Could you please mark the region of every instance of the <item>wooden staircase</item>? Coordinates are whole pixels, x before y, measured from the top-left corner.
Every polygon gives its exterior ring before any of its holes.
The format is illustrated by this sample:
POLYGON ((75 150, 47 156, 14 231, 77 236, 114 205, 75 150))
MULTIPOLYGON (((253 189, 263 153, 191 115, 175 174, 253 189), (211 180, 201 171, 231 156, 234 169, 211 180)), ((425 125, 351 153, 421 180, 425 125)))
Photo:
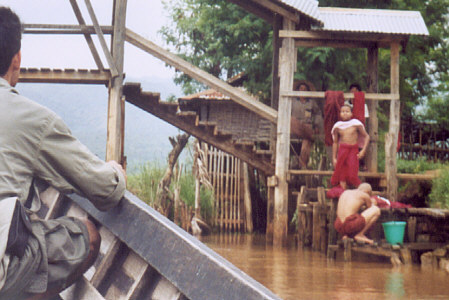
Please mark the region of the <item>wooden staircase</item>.
POLYGON ((139 83, 128 83, 123 86, 123 91, 126 101, 150 113, 207 143, 216 147, 221 150, 237 157, 268 175, 274 175, 274 165, 272 162, 272 151, 261 149, 257 145, 257 141, 234 137, 232 133, 221 130, 218 122, 201 121, 197 111, 187 105, 180 106, 178 102, 173 103, 161 101, 159 93, 147 92, 143 92, 139 83))

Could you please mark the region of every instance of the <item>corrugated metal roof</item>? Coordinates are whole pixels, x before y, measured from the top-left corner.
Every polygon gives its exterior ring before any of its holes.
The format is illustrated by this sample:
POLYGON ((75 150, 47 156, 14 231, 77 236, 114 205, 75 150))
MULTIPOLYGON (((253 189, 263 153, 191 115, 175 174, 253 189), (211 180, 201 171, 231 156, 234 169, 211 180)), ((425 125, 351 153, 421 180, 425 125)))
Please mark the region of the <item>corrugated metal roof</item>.
POLYGON ((192 100, 197 99, 216 100, 230 100, 230 97, 227 96, 213 89, 210 89, 197 93, 185 96, 180 98, 182 100, 192 100))
POLYGON ((295 9, 300 12, 317 21, 322 25, 322 21, 318 7, 318 1, 314 0, 277 0, 280 2, 295 9))
POLYGON ((387 10, 367 9, 360 9, 338 8, 325 7, 319 9, 320 16, 324 23, 324 27, 317 27, 312 30, 338 31, 357 32, 364 32, 411 35, 429 35, 428 31, 420 12, 416 11, 387 10))

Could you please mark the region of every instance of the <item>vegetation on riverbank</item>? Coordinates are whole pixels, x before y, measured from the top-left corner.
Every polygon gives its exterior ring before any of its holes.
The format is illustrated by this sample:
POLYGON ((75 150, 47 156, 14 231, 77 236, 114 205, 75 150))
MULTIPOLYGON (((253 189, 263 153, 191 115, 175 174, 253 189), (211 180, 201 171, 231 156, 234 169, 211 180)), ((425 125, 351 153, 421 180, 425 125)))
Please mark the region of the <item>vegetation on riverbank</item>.
MULTIPOLYGON (((138 170, 128 176, 127 188, 138 197, 157 210, 159 209, 155 202, 158 185, 164 174, 166 167, 156 162, 157 163, 146 163, 140 166, 138 170)), ((180 199, 185 205, 193 211, 195 203, 195 178, 191 170, 191 165, 188 164, 181 168, 179 179, 172 180, 172 184, 170 186, 170 190, 173 195, 174 191, 174 187, 179 186, 180 190, 180 199)), ((210 225, 213 218, 213 191, 210 190, 202 186, 200 190, 201 208, 201 217, 210 225)), ((174 203, 172 203, 171 209, 169 217, 173 221, 173 213, 174 203)))

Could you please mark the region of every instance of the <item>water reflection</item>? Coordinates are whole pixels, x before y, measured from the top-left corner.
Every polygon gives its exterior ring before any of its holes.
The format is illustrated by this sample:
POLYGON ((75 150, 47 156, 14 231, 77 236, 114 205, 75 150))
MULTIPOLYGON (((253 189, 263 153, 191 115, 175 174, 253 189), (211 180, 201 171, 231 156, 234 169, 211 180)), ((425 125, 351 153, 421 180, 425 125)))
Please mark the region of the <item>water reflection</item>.
POLYGON ((435 269, 423 270, 417 265, 405 266, 394 269, 390 263, 368 262, 361 260, 345 263, 339 258, 335 260, 328 260, 324 254, 296 247, 292 245, 287 248, 279 249, 267 244, 263 235, 225 234, 201 237, 201 240, 218 253, 242 270, 284 299, 391 299, 447 299, 449 294, 449 276, 443 271, 435 269))
POLYGON ((391 273, 387 274, 387 276, 385 286, 385 290, 388 296, 393 299, 398 299, 402 298, 405 294, 404 287, 404 281, 403 274, 399 271, 394 269, 391 273))

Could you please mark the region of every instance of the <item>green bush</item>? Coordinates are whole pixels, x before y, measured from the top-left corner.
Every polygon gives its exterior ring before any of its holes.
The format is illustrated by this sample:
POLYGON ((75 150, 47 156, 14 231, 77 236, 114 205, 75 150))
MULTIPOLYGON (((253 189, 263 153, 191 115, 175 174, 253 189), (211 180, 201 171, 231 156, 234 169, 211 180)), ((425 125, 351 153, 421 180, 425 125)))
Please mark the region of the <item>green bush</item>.
POLYGON ((449 167, 445 167, 447 168, 442 169, 439 176, 433 180, 432 190, 429 196, 430 202, 431 207, 445 209, 449 209, 449 167))
POLYGON ((397 162, 397 172, 400 173, 411 173, 415 174, 418 173, 422 173, 429 170, 433 170, 440 169, 444 167, 444 164, 440 163, 438 163, 426 160, 427 159, 423 157, 412 160, 408 160, 398 159, 397 162))

